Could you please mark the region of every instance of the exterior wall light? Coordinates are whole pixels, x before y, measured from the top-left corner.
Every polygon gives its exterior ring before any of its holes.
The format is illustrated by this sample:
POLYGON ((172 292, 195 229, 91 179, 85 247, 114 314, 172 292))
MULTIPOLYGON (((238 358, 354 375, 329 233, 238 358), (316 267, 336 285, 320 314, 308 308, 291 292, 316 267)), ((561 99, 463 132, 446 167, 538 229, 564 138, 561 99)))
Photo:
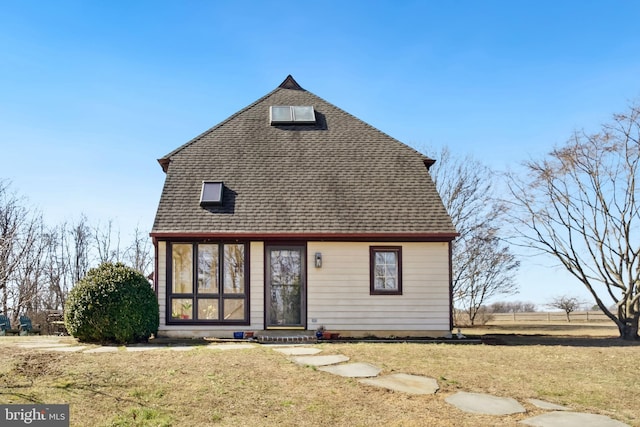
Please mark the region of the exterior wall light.
POLYGON ((316 252, 315 255, 315 267, 317 268, 321 268, 322 266, 322 255, 320 252, 316 252))

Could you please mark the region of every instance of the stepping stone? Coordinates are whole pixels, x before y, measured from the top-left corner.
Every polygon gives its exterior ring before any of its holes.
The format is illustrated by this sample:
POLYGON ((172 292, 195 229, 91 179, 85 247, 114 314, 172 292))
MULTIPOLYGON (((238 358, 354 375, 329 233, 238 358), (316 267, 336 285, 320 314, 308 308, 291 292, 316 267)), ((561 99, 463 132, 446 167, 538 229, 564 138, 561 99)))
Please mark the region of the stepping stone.
POLYGON ((541 400, 535 399, 527 399, 528 402, 541 409, 559 411, 566 411, 570 409, 570 408, 541 400))
POLYGON ((102 353, 119 352, 118 347, 110 346, 101 346, 95 348, 84 351, 84 353, 102 353))
POLYGON ((68 347, 63 347, 43 348, 38 349, 41 350, 50 351, 63 352, 77 352, 83 350, 88 347, 84 346, 66 346, 68 347))
POLYGON ((463 411, 471 413, 490 415, 507 415, 517 413, 522 413, 526 412, 525 408, 514 399, 498 397, 486 394, 476 393, 459 392, 447 397, 445 401, 463 411))
POLYGON ((400 373, 371 379, 363 379, 358 381, 361 383, 396 391, 412 394, 424 395, 425 394, 435 394, 439 389, 436 379, 420 376, 400 373))
POLYGON ((255 346, 251 344, 212 344, 205 347, 205 348, 213 350, 234 350, 251 349, 255 348, 255 346))
POLYGON ((314 355, 319 353, 322 351, 321 349, 305 347, 284 347, 280 348, 274 348, 273 350, 281 353, 287 355, 314 355))
POLYGON ((341 376, 346 377, 356 378, 376 377, 381 371, 381 369, 368 363, 352 363, 348 364, 337 365, 320 367, 319 370, 341 376))
POLYGON ((326 355, 322 356, 304 356, 291 358, 290 360, 298 364, 302 365, 319 366, 323 366, 336 364, 348 361, 349 357, 342 355, 326 355))
POLYGON ((170 346, 166 348, 173 351, 189 351, 194 349, 198 347, 199 346, 170 346))
POLYGON ((167 347, 163 346, 153 346, 146 345, 142 346, 126 346, 126 351, 133 352, 139 352, 157 350, 162 349, 167 347))
POLYGON ((25 344, 19 344, 18 347, 32 349, 44 348, 63 347, 68 347, 72 344, 63 343, 60 343, 56 341, 52 341, 50 342, 40 342, 25 344))
POLYGON ((539 427, 629 427, 629 425, 612 419, 606 416, 601 415, 571 412, 551 412, 520 421, 521 424, 539 427))

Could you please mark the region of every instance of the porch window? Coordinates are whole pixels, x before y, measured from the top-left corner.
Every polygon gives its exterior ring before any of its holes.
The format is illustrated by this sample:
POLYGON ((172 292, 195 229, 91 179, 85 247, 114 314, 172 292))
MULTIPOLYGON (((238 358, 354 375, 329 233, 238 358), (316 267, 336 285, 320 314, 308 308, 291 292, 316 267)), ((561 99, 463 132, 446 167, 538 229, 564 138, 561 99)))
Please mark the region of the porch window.
POLYGON ((167 297, 168 323, 176 324, 185 323, 230 324, 246 324, 248 320, 248 296, 245 271, 246 261, 245 244, 231 243, 173 243, 168 245, 168 256, 170 268, 168 275, 167 297))
POLYGON ((370 247, 370 294, 375 295, 402 295, 402 247, 370 247))

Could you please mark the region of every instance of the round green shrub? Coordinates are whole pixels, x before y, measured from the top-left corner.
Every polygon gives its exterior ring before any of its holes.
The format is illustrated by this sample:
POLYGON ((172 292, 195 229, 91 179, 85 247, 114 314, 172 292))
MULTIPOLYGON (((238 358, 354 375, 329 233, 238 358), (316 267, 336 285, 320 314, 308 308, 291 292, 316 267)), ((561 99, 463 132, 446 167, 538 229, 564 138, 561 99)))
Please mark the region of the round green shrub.
POLYGON ((117 343, 123 344, 127 343, 146 342, 152 334, 157 334, 159 323, 159 310, 157 298, 149 283, 142 274, 120 263, 104 263, 98 267, 90 270, 84 278, 71 290, 66 303, 64 319, 67 330, 71 335, 84 342, 117 343))

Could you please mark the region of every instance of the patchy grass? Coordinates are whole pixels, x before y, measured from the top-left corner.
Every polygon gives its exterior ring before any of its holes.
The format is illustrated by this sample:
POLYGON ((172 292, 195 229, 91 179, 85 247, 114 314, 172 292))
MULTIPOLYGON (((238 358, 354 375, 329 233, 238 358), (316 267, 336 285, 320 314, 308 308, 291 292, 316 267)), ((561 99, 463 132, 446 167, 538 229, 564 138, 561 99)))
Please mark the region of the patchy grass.
POLYGON ((263 345, 249 350, 217 351, 199 347, 185 353, 166 350, 85 354, 81 353, 58 353, 17 347, 20 338, 0 341, 3 362, 0 366, 0 403, 70 403, 72 426, 183 426, 206 425, 235 426, 240 425, 263 426, 370 426, 374 425, 407 426, 476 426, 480 425, 511 426, 523 419, 544 412, 525 402, 528 397, 570 406, 574 410, 607 415, 634 426, 640 426, 640 407, 636 398, 640 375, 637 365, 639 346, 605 338, 518 335, 518 331, 504 330, 505 334, 498 336, 504 345, 394 344, 355 343, 320 344, 324 354, 345 354, 355 362, 369 362, 383 369, 382 375, 400 372, 436 378, 441 388, 435 396, 415 396, 362 385, 356 380, 336 376, 289 362, 286 357, 263 345), (458 391, 484 392, 517 399, 527 407, 528 413, 502 417, 484 416, 462 413, 444 402, 444 397, 458 391))

